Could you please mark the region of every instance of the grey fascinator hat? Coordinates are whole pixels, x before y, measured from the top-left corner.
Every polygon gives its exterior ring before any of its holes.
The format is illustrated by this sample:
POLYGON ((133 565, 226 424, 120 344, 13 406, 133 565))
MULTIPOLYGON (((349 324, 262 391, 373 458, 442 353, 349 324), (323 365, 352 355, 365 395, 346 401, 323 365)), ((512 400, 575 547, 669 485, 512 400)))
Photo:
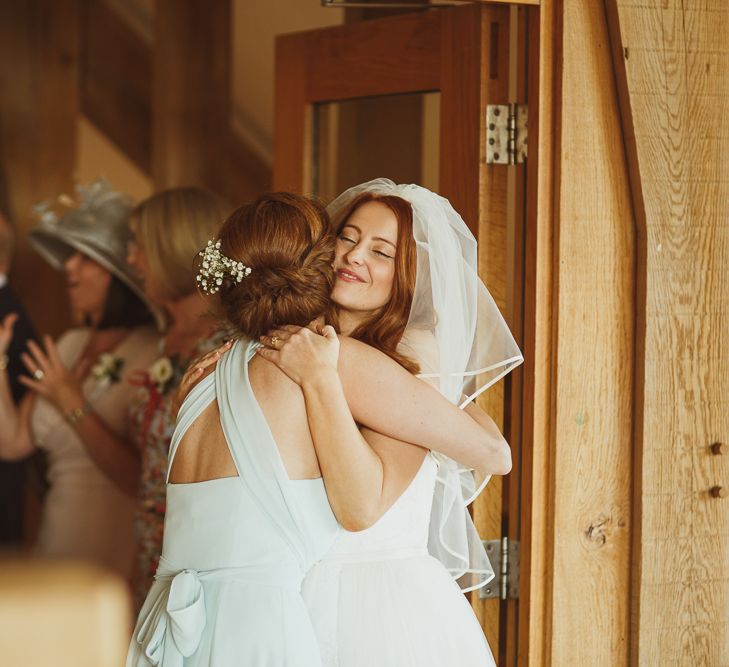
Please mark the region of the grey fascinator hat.
POLYGON ((140 281, 126 261, 128 244, 131 237, 128 220, 133 209, 133 202, 128 196, 114 190, 107 180, 100 178, 85 186, 76 186, 76 200, 67 195, 61 195, 55 200, 43 202, 34 206, 34 213, 39 221, 29 234, 30 243, 55 269, 62 270, 67 259, 77 251, 96 262, 130 288, 146 305, 159 323, 159 314, 146 298, 140 281))

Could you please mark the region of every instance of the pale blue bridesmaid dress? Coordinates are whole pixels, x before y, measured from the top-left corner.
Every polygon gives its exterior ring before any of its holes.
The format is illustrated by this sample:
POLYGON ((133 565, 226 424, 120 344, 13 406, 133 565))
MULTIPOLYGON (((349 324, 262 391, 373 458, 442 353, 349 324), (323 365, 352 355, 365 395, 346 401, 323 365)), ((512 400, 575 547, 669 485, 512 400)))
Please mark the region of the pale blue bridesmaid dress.
POLYGON ((186 430, 213 400, 218 400, 222 428, 239 476, 185 484, 170 484, 168 472, 167 508, 162 556, 157 574, 139 616, 127 658, 127 667, 163 666, 228 667, 320 667, 321 663, 316 637, 300 591, 304 574, 328 551, 339 529, 327 500, 322 480, 290 480, 263 414, 252 391, 248 377, 248 364, 258 344, 240 340, 222 357, 213 373, 202 380, 188 395, 180 410, 171 448, 168 471, 186 430))

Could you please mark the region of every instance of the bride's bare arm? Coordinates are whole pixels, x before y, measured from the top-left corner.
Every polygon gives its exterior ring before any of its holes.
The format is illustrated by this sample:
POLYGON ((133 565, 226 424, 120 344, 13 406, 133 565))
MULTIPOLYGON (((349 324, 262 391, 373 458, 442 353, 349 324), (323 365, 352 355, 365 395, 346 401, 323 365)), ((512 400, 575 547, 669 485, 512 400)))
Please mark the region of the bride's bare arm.
POLYGON ((384 435, 435 450, 483 474, 507 474, 512 466, 509 447, 494 422, 481 411, 478 420, 447 401, 442 395, 410 374, 387 356, 360 342, 345 337, 342 341, 338 369, 342 387, 354 420, 384 435))
POLYGON ((305 330, 294 332, 292 327, 276 333, 287 341, 282 351, 265 350, 262 355, 274 362, 303 388, 309 423, 331 505, 338 519, 350 530, 360 530, 373 524, 393 500, 385 491, 387 469, 378 453, 372 449, 359 432, 358 424, 400 441, 436 450, 484 474, 505 474, 510 470, 511 460, 509 446, 492 421, 486 417, 476 420, 450 403, 436 391, 410 374, 387 356, 355 340, 343 338, 337 363, 336 350, 327 357, 320 352, 333 344, 336 337, 331 333, 323 338, 305 330))

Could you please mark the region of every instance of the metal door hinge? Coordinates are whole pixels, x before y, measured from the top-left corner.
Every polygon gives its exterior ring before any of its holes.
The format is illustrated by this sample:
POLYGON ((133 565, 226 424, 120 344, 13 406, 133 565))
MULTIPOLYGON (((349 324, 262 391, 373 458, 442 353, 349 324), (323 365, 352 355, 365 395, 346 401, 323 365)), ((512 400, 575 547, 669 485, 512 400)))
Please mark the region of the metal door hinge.
POLYGON ((511 103, 507 105, 488 105, 486 123, 486 146, 487 164, 506 164, 511 165, 523 163, 527 156, 527 128, 528 106, 511 103))
POLYGON ((499 598, 503 600, 519 597, 520 557, 520 542, 503 537, 499 540, 484 540, 483 543, 495 575, 494 579, 479 590, 479 598, 483 599, 492 598, 499 598))

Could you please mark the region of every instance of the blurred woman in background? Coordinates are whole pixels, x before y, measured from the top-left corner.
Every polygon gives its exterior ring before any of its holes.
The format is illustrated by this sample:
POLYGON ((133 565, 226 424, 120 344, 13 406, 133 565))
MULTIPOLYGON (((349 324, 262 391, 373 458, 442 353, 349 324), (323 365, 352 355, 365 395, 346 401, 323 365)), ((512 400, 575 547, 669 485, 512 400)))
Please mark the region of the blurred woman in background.
POLYGON ((208 305, 196 289, 193 266, 197 253, 207 240, 217 234, 217 229, 229 212, 228 206, 215 194, 197 187, 177 187, 154 194, 134 208, 130 220, 132 236, 129 244, 127 260, 141 277, 147 297, 165 312, 167 325, 154 362, 134 378, 138 390, 131 407, 133 440, 141 456, 141 472, 135 524, 138 547, 132 584, 136 607, 140 607, 151 585, 160 557, 166 502, 165 476, 169 449, 177 413, 174 397, 179 383, 190 361, 221 344, 224 336, 208 305))
MULTIPOLYGON (((41 220, 29 236, 33 245, 54 267, 64 270, 71 309, 81 318, 82 326, 65 332, 56 343, 46 335, 41 346, 31 342, 23 359, 29 375, 21 380, 30 390, 18 407, 13 404, 6 371, 0 371, 0 457, 7 460, 19 459, 40 448, 47 452, 49 489, 43 508, 36 551, 43 556, 84 558, 109 567, 129 578, 135 549, 133 525, 134 501, 139 475, 138 456, 127 440, 127 410, 134 389, 127 379, 136 369, 145 368, 153 361, 158 339, 153 314, 140 285, 124 260, 129 237, 128 218, 133 206, 127 197, 113 190, 108 183, 100 179, 86 189, 79 188, 81 203, 77 205, 68 197, 58 199, 67 209, 61 216, 48 204, 40 206, 41 220)), ((0 325, 0 357, 5 353, 12 339, 16 315, 10 313, 0 325)))

